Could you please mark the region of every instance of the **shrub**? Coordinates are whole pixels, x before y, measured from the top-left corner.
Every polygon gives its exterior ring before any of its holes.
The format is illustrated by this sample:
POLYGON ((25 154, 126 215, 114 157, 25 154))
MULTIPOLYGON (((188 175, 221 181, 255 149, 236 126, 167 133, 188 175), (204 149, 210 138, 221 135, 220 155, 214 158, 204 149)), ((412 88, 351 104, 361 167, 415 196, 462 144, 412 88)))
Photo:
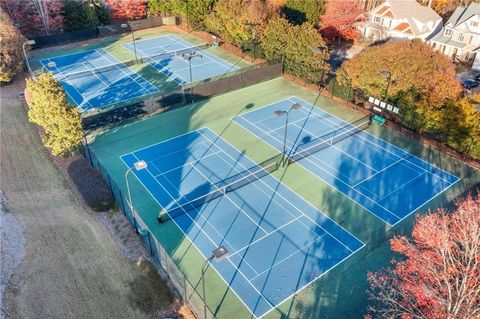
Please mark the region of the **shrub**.
POLYGON ((59 81, 55 79, 51 73, 44 73, 36 79, 27 79, 26 94, 27 102, 29 106, 28 117, 30 121, 39 125, 43 129, 42 134, 42 140, 45 146, 49 148, 54 156, 64 155, 78 147, 83 136, 81 122, 80 114, 77 108, 68 103, 65 92, 59 81))

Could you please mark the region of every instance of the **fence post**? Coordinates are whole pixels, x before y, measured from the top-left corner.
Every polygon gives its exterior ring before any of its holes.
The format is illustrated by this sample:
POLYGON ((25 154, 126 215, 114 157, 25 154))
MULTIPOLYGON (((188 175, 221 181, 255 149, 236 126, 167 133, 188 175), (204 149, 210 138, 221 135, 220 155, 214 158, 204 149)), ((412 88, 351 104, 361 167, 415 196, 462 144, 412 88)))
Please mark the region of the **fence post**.
POLYGON ((331 99, 333 99, 335 88, 336 80, 336 76, 333 80, 332 87, 331 95, 331 99))
POLYGON ((163 253, 164 253, 164 257, 166 268, 165 266, 165 271, 167 274, 167 278, 170 279, 170 276, 168 268, 168 258, 166 250, 162 247, 163 253))
POLYGON ((348 86, 347 97, 347 102, 350 102, 350 98, 351 86, 348 86))
MULTIPOLYGON (((185 302, 188 306, 189 304, 187 288, 187 284, 185 275, 182 273, 184 293, 185 298, 184 296, 185 302)), ((196 293, 195 289, 196 288, 192 287, 194 293, 196 293)))
POLYGON ((121 190, 119 189, 120 200, 121 208, 124 213, 124 215, 126 215, 126 211, 125 209, 123 195, 121 190))
POLYGON ((148 230, 147 234, 149 243, 150 253, 150 255, 155 257, 153 253, 153 250, 151 241, 150 237, 150 233, 148 230))

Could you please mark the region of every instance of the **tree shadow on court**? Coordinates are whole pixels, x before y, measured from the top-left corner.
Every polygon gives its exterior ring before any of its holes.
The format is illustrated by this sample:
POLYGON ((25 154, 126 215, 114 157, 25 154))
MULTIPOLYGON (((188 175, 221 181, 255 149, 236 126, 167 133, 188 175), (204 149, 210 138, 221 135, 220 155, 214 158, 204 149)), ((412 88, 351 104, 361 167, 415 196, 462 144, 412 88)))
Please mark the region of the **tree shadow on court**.
MULTIPOLYGON (((411 214, 392 228, 356 203, 330 186, 320 183, 314 205, 340 225, 361 240, 366 246, 317 280, 303 291, 295 295, 289 303, 279 308, 279 312, 283 318, 297 317, 316 318, 358 318, 364 315, 368 304, 367 295, 368 285, 367 276, 368 272, 373 272, 390 265, 390 259, 395 256, 390 249, 389 240, 395 235, 410 235, 415 218, 415 214, 411 214)), ((454 162, 439 151, 421 144, 405 136, 391 132, 388 128, 373 127, 375 135, 445 170, 467 176, 465 170, 470 171, 465 165, 461 170, 454 162)), ((452 199, 460 195, 458 191, 445 191, 416 211, 422 213, 441 206, 448 206, 452 199)), ((351 170, 352 157, 347 154, 342 154, 336 158, 334 169, 352 179, 356 177, 356 170, 351 170)), ((372 154, 371 158, 361 159, 366 163, 371 163, 375 161, 372 154)), ((409 202, 409 198, 400 197, 392 200, 409 202)), ((390 187, 382 179, 380 187, 390 187)), ((292 166, 287 169, 296 172, 298 168, 292 166)), ((356 149, 361 146, 353 144, 348 147, 356 149)), ((287 171, 283 176, 288 180, 290 175, 287 171)), ((334 183, 334 187, 340 188, 344 185, 334 183)), ((337 183, 341 180, 336 176, 337 183)), ((464 191, 465 187, 459 185, 464 191)), ((422 193, 422 188, 417 190, 422 193)), ((321 250, 323 247, 315 247, 321 250)))

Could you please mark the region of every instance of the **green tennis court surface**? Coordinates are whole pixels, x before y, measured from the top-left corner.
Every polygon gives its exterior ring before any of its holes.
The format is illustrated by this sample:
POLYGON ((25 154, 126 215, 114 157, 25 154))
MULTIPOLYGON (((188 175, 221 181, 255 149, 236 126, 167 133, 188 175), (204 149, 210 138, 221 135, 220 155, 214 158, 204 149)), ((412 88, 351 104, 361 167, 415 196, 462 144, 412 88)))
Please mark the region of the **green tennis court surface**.
MULTIPOLYGON (((314 106, 315 111, 325 111, 347 123, 352 123, 361 118, 361 114, 342 108, 331 101, 317 96, 281 78, 212 98, 202 102, 108 131, 91 138, 91 149, 95 163, 101 163, 103 175, 108 174, 110 181, 126 192, 124 174, 127 167, 120 157, 126 154, 143 154, 139 150, 148 148, 179 136, 186 135, 205 127, 214 132, 225 144, 219 145, 222 156, 227 156, 224 151, 230 144, 235 150, 227 151, 228 155, 236 157, 227 164, 201 162, 211 172, 223 171, 223 177, 231 176, 225 171, 249 159, 248 163, 253 166, 278 155, 280 151, 265 140, 249 132, 235 122, 233 118, 254 112, 262 107, 295 96, 314 106)), ((316 174, 298 163, 268 173, 267 178, 291 190, 290 198, 299 197, 308 204, 296 205, 303 208, 313 205, 316 218, 310 216, 315 224, 326 218, 331 220, 366 246, 289 298, 264 315, 267 318, 310 318, 314 317, 331 318, 344 318, 361 317, 366 302, 367 272, 388 265, 391 256, 388 249, 391 232, 405 232, 409 230, 413 221, 413 214, 404 218, 392 228, 369 211, 321 179, 316 174)), ((160 224, 157 217, 164 207, 145 187, 138 179, 130 176, 133 204, 146 229, 165 249, 195 288, 197 296, 201 295, 200 269, 212 247, 230 240, 227 234, 217 232, 224 221, 234 222, 223 214, 218 218, 221 223, 204 230, 213 237, 213 242, 203 236, 198 247, 195 237, 192 241, 193 228, 201 235, 190 215, 198 222, 206 220, 208 206, 213 209, 212 204, 225 201, 224 195, 212 200, 210 204, 195 206, 186 215, 160 224), (188 223, 175 223, 181 218, 189 219, 191 228, 187 229, 188 223)), ((460 180, 418 209, 420 213, 445 204, 466 191, 480 180, 480 173, 436 150, 386 128, 373 125, 364 131, 372 136, 368 139, 379 138, 448 173, 457 176, 460 180)), ((237 287, 229 282, 216 270, 222 263, 208 267, 205 277, 209 313, 214 314, 218 318, 252 318, 252 312, 236 291, 237 287)), ((176 167, 186 167, 195 152, 184 150, 174 161, 176 167)), ((351 166, 352 157, 343 153, 334 157, 338 167, 351 166)), ((247 185, 235 190, 234 194, 247 187, 243 203, 259 204, 250 199, 254 193, 247 185)), ((218 181, 211 175, 208 179, 192 178, 199 183, 202 179, 209 188, 218 181)), ((179 189, 171 186, 170 193, 191 193, 186 185, 179 189)), ((189 292, 190 302, 202 311, 202 303, 189 292)), ((182 170, 178 170, 173 178, 175 185, 183 185, 180 181, 182 170)), ((204 193, 204 190, 183 198, 187 202, 204 193)), ((161 263, 163 256, 153 247, 152 253, 161 263)), ((167 213, 178 205, 170 198, 167 213)), ((233 235, 233 239, 248 240, 247 236, 233 235)), ((315 247, 311 254, 322 251, 320 247, 315 247)), ((237 251, 238 245, 232 244, 232 252, 237 251)), ((162 147, 162 155, 171 154, 162 147)), ((255 259, 261 259, 263 254, 257 254, 255 259)), ((175 278, 176 282, 183 282, 181 278, 175 278)), ((367 152, 363 156, 374 156, 367 152)), ((254 266, 256 272, 262 268, 254 266)), ((177 142, 173 147, 181 147, 177 142)), ((166 165, 159 159, 160 165, 166 165)), ((271 282, 282 282, 277 279, 271 282)), ((182 198, 177 194, 176 199, 182 198)))
POLYGON ((269 174, 267 170, 257 165, 209 129, 203 128, 160 143, 123 155, 122 160, 127 167, 133 167, 137 161, 146 161, 148 168, 134 172, 148 192, 168 214, 171 219, 206 259, 216 247, 224 246, 229 253, 224 262, 212 261, 212 266, 252 313, 255 317, 260 318, 296 293, 304 288, 363 247, 362 243, 269 174))
POLYGON ((457 177, 395 146, 364 131, 369 121, 368 117, 360 119, 360 123, 350 124, 296 97, 290 97, 237 117, 235 121, 260 138, 264 140, 281 152, 283 148, 283 139, 285 131, 284 120, 273 113, 278 110, 286 111, 296 102, 302 107, 291 114, 286 141, 287 150, 285 155, 292 161, 298 163, 330 185, 390 225, 394 225, 460 180, 457 177))

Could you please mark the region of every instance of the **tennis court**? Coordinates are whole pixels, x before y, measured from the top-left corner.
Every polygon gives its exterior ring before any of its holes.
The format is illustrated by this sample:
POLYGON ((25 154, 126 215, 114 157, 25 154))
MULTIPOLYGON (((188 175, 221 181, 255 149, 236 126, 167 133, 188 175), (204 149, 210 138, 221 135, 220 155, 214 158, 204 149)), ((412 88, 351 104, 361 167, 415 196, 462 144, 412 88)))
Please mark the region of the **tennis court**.
POLYGON ((460 180, 455 176, 387 142, 364 131, 369 124, 367 118, 362 119, 357 123, 348 123, 296 97, 292 97, 249 112, 234 118, 237 123, 282 153, 285 128, 285 116, 280 117, 275 115, 275 110, 288 111, 294 103, 300 103, 300 109, 289 111, 289 122, 286 140, 286 152, 290 162, 296 162, 388 224, 394 225, 460 180))
POLYGON ((103 49, 97 49, 68 55, 59 56, 41 60, 42 65, 56 77, 62 84, 71 100, 83 111, 102 108, 117 103, 125 101, 158 92, 158 89, 117 59, 103 49), (55 66, 49 67, 49 62, 54 62, 55 66))
MULTIPOLYGON (((207 45, 198 46, 173 35, 166 35, 158 37, 142 40, 135 41, 136 52, 139 58, 148 63, 178 83, 183 84, 202 80, 234 71, 240 68, 204 50, 209 46, 207 45), (190 77, 190 70, 189 61, 183 57, 183 54, 188 54, 193 51, 198 55, 191 59, 191 81, 190 77)), ((134 52, 133 44, 131 42, 123 45, 130 51, 134 52)))
POLYGON ((298 292, 363 247, 363 243, 323 214, 270 174, 278 166, 276 162, 258 165, 209 129, 203 128, 121 156, 126 167, 133 167, 135 163, 143 160, 148 164, 144 170, 132 170, 145 188, 163 209, 161 213, 164 223, 175 223, 198 249, 205 259, 210 258, 212 250, 222 245, 230 252, 224 261, 212 261, 213 267, 256 318, 261 317, 298 292))

